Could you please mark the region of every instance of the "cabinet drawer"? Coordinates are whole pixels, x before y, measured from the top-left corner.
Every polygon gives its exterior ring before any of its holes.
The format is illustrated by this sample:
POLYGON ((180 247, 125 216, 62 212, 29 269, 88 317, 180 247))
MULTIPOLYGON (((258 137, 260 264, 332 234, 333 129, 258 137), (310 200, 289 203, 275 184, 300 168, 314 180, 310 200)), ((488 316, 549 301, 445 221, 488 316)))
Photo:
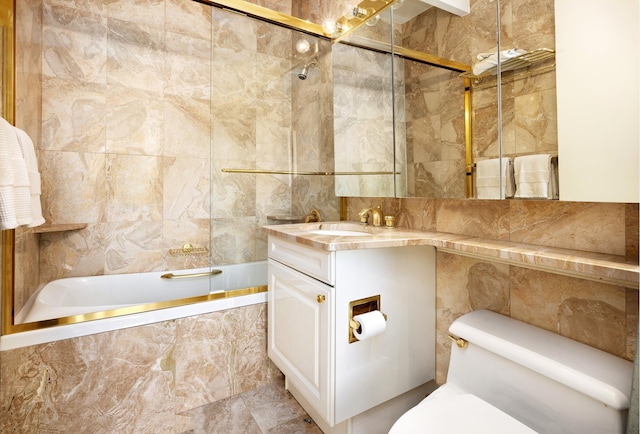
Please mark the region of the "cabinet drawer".
POLYGON ((282 240, 276 237, 269 237, 269 257, 330 285, 335 285, 335 266, 334 264, 335 252, 327 252, 315 249, 299 244, 282 240))

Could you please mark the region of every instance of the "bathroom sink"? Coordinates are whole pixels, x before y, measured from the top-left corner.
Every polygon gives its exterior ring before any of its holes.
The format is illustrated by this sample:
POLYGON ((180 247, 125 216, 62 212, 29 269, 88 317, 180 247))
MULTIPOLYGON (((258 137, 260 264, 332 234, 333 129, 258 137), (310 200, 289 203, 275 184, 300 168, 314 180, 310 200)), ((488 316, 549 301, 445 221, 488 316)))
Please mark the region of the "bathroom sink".
POLYGON ((367 232, 351 230, 335 229, 319 229, 315 230, 312 230, 308 233, 320 235, 335 236, 347 236, 351 237, 358 236, 364 236, 373 235, 367 232))

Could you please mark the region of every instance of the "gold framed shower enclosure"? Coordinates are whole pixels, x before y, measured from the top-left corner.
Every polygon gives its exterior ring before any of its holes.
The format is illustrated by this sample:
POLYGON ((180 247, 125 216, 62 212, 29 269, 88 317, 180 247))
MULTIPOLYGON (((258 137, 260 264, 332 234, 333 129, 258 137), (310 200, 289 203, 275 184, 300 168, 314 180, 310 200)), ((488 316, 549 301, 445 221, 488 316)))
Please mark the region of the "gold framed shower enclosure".
MULTIPOLYGON (((362 0, 351 12, 336 20, 336 30, 330 33, 321 25, 280 13, 258 5, 241 0, 192 0, 202 4, 226 9, 281 26, 329 40, 333 43, 344 42, 344 37, 374 16, 395 4, 397 0, 362 0)), ((15 246, 15 230, 5 230, 0 232, 1 238, 0 261, 1 305, 1 334, 6 334, 95 319, 166 307, 175 302, 163 302, 164 304, 145 305, 137 307, 57 319, 28 324, 14 324, 15 246)), ((0 0, 0 8, 2 89, 1 114, 10 124, 15 124, 16 42, 16 0, 0 0)), ((390 44, 383 49, 367 47, 361 47, 385 52, 403 58, 455 71, 466 72, 470 70, 470 66, 429 54, 399 47, 390 44)), ((465 84, 465 130, 467 134, 467 165, 471 164, 471 87, 468 80, 465 84)), ((346 219, 346 198, 340 198, 341 218, 346 219)), ((467 177, 467 196, 472 195, 471 177, 467 177)), ((313 175, 341 175, 342 173, 317 172, 313 175)), ((225 171, 246 173, 244 169, 237 170, 229 169, 225 171)), ((254 291, 264 291, 263 287, 254 291)), ((201 300, 190 300, 196 302, 201 300)))

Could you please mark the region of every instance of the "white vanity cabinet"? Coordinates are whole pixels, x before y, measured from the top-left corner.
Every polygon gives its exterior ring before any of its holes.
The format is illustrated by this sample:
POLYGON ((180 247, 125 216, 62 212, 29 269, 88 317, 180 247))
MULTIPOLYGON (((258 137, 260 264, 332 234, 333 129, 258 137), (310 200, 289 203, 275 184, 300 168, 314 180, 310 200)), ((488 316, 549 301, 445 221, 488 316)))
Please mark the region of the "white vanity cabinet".
POLYGON ((324 419, 319 425, 332 427, 433 380, 435 372, 435 248, 428 246, 391 247, 355 250, 325 251, 270 235, 269 242, 268 355, 284 374, 294 394, 314 417, 324 419), (379 310, 387 315, 385 332, 365 340, 350 342, 350 321, 354 302, 379 297, 379 310))

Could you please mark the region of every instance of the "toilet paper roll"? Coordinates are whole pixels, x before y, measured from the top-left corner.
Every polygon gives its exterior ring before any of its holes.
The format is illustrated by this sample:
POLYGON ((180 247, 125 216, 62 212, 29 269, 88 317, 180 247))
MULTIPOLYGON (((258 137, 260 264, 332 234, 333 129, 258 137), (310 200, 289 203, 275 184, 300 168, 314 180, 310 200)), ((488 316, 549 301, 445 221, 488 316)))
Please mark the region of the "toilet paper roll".
POLYGON ((354 330, 354 336, 359 340, 365 340, 380 334, 384 332, 386 328, 386 321, 383 315, 380 311, 377 310, 354 316, 353 319, 360 324, 359 333, 358 330, 354 330))

